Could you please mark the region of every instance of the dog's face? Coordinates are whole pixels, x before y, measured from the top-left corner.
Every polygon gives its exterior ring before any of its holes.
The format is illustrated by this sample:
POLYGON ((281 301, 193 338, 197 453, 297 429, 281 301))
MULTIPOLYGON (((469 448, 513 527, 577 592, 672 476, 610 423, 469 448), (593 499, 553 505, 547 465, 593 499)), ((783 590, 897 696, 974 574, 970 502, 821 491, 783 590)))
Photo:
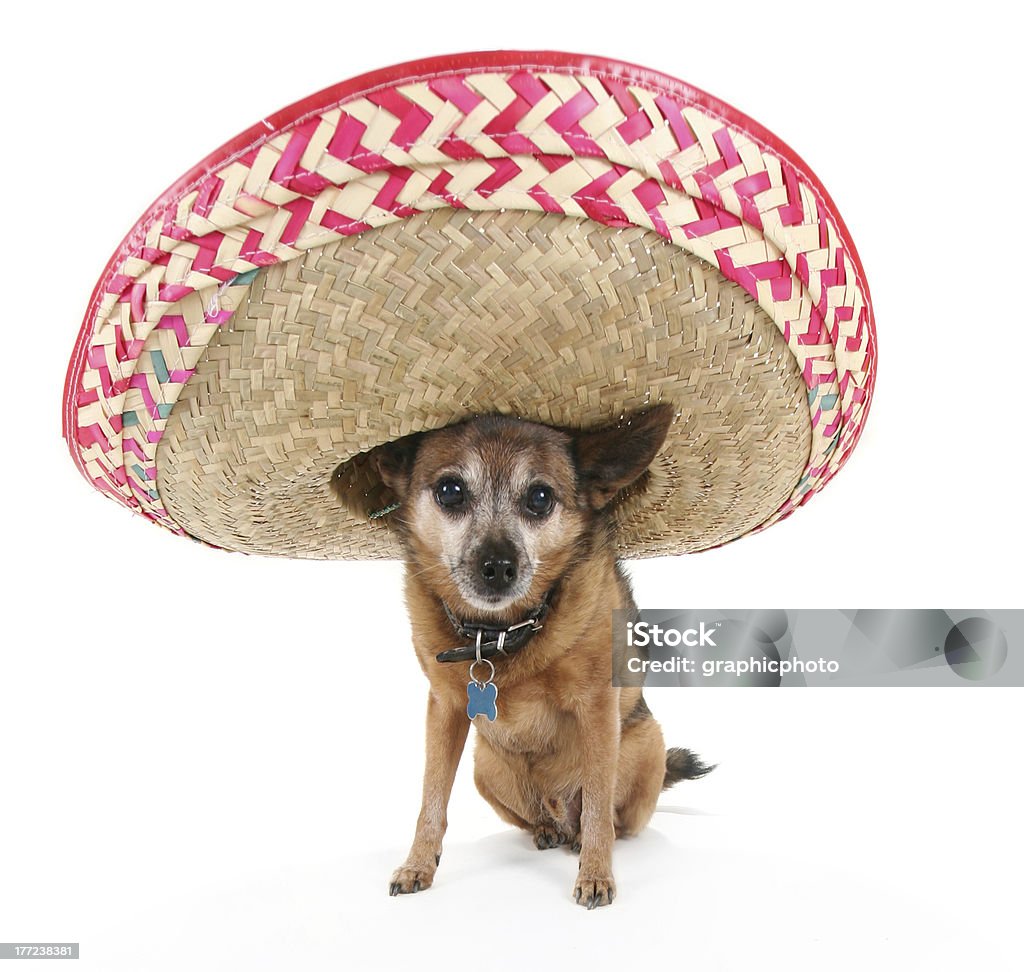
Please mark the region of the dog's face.
POLYGON ((476 612, 496 614, 530 597, 536 587, 539 597, 561 572, 563 560, 583 531, 583 518, 577 506, 576 483, 569 435, 544 427, 501 418, 485 418, 425 435, 419 445, 402 502, 409 540, 418 566, 431 572, 430 580, 448 602, 462 600, 476 612))
POLYGON ((669 406, 659 406, 623 427, 576 434, 507 417, 490 416, 401 440, 382 449, 375 460, 381 476, 400 501, 398 524, 411 564, 440 598, 465 613, 498 617, 514 615, 521 605, 536 605, 585 548, 599 515, 618 492, 642 474, 662 444, 673 414, 669 406))

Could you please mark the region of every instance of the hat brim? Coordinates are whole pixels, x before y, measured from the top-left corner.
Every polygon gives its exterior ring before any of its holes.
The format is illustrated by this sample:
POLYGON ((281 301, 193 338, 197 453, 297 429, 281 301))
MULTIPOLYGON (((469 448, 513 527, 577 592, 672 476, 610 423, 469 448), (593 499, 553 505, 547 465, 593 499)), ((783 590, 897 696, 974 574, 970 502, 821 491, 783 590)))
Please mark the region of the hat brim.
POLYGON ((625 555, 703 550, 777 521, 820 489, 843 463, 860 435, 874 381, 874 330, 863 270, 833 203, 796 155, 754 123, 701 92, 639 68, 569 55, 503 53, 442 59, 397 67, 321 93, 233 141, 153 205, 119 249, 95 293, 68 373, 64 431, 80 468, 97 487, 164 526, 220 547, 303 557, 396 556, 387 525, 366 517, 384 497, 359 457, 387 440, 491 410, 574 428, 613 423, 653 401, 672 401, 678 418, 649 477, 617 506, 625 555))

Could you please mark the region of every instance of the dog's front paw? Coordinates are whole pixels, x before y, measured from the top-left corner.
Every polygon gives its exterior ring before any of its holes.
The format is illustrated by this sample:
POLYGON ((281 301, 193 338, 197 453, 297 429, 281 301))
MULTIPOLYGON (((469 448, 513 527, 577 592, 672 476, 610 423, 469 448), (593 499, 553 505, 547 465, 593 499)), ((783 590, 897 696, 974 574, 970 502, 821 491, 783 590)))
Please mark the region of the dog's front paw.
POLYGON ((577 903, 584 906, 589 910, 601 906, 611 904, 615 896, 615 883, 613 878, 610 874, 601 876, 581 872, 576 881, 574 888, 573 895, 577 903))
POLYGON ((429 888, 432 884, 434 875, 436 871, 436 865, 421 865, 411 862, 407 862, 394 872, 389 883, 389 894, 393 896, 418 892, 429 888))

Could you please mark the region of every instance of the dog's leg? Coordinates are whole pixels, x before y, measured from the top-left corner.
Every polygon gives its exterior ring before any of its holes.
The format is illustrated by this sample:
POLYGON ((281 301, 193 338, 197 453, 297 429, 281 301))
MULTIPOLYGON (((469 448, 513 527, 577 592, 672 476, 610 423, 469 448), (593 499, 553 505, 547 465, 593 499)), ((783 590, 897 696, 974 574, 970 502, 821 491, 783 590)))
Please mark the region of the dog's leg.
POLYGON ((617 838, 634 835, 645 827, 653 814, 665 780, 665 746, 660 726, 651 715, 623 729, 620 742, 615 793, 615 825, 617 838))
POLYGON ((469 730, 469 720, 464 709, 457 709, 442 703, 430 692, 427 709, 426 756, 422 803, 413 843, 406 861, 392 876, 389 887, 390 895, 416 892, 430 887, 440 858, 442 842, 447 826, 447 807, 457 769, 469 730))
POLYGON ((567 843, 578 844, 579 836, 579 822, 581 799, 581 791, 577 791, 571 798, 555 797, 547 797, 542 801, 548 817, 533 827, 534 845, 541 850, 563 845, 567 843))
POLYGON ((480 796, 495 808, 495 812, 507 823, 527 831, 534 829, 534 823, 527 816, 534 817, 523 804, 521 796, 526 789, 523 785, 526 777, 521 773, 517 774, 511 765, 512 760, 504 760, 494 754, 478 734, 473 779, 480 796))
POLYGON ((614 794, 619 742, 620 720, 615 693, 609 691, 605 697, 592 700, 578 712, 580 739, 583 756, 582 803, 580 822, 580 840, 581 846, 579 872, 573 891, 576 902, 590 908, 611 903, 616 893, 611 864, 614 837, 614 794))

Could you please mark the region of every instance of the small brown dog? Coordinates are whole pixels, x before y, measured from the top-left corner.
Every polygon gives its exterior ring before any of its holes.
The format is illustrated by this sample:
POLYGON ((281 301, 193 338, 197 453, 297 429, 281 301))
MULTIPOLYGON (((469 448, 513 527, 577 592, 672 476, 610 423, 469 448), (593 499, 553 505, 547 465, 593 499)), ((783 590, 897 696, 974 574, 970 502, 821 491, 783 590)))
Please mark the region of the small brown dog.
POLYGON ((390 878, 391 895, 430 888, 440 857, 450 794, 472 717, 478 731, 475 759, 475 785, 505 821, 530 831, 539 849, 570 843, 581 855, 573 897, 588 908, 611 903, 616 893, 611 864, 613 838, 636 833, 651 819, 660 790, 682 779, 702 777, 709 769, 687 750, 665 750, 662 734, 639 689, 612 686, 611 610, 636 610, 629 585, 617 562, 609 503, 646 471, 663 442, 674 413, 665 404, 636 417, 626 426, 577 434, 505 417, 486 417, 403 439, 379 449, 375 461, 381 478, 400 501, 394 520, 406 553, 406 593, 417 657, 429 680, 425 777, 421 810, 408 860, 390 878))

